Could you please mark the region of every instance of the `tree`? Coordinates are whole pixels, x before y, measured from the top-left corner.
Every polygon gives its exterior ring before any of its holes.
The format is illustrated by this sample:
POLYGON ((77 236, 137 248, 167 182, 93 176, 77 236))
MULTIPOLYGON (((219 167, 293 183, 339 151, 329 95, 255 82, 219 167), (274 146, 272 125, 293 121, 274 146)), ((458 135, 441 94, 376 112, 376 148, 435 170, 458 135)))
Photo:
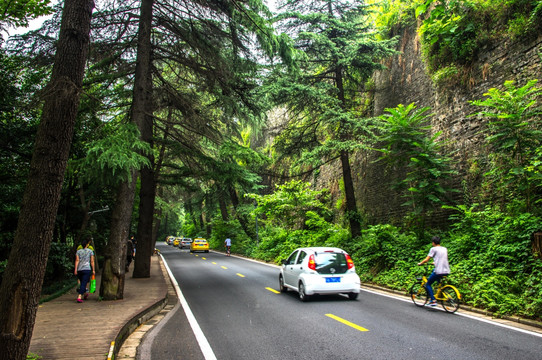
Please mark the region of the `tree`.
POLYGON ((0 204, 0 262, 7 260, 12 244, 17 224, 20 203, 28 175, 28 170, 32 154, 32 148, 39 120, 40 110, 31 104, 37 102, 36 89, 40 88, 47 83, 42 78, 47 75, 39 69, 29 67, 25 59, 18 57, 12 57, 0 50, 0 204))
POLYGON ((124 182, 130 183, 136 181, 134 177, 135 172, 142 167, 150 165, 147 158, 143 155, 151 151, 150 147, 145 143, 141 141, 138 129, 132 124, 117 124, 113 122, 105 125, 108 135, 89 144, 86 156, 77 166, 82 184, 98 184, 103 187, 110 187, 116 191, 116 200, 112 215, 112 222, 108 242, 104 253, 104 261, 100 289, 100 297, 105 300, 117 300, 123 298, 124 282, 124 264, 126 257, 126 241, 128 237, 127 229, 121 235, 116 232, 125 226, 119 226, 119 222, 128 223, 131 215, 131 204, 126 208, 122 205, 127 205, 118 197, 133 199, 134 190, 129 196, 121 192, 126 189, 120 185, 124 182))
MULTIPOLYGON (((151 32, 153 20, 153 0, 142 0, 138 35, 137 56, 133 100, 131 112, 132 122, 137 125, 141 133, 141 140, 147 143, 152 149, 153 143, 153 129, 152 74, 152 58, 151 32)), ((148 155, 150 166, 144 167, 141 171, 140 205, 137 238, 138 242, 133 274, 134 277, 150 277, 150 261, 154 244, 152 236, 154 205, 156 191, 153 154, 151 151, 148 155)))
MULTIPOLYGON (((175 11, 171 11, 169 6, 163 7, 168 11, 161 11, 155 16, 152 38, 158 40, 150 49, 153 61, 149 65, 154 76, 154 82, 148 81, 147 94, 151 94, 152 85, 160 88, 153 93, 153 102, 147 102, 144 108, 146 118, 140 127, 142 138, 150 144, 155 142, 159 122, 166 123, 174 121, 175 125, 170 127, 170 137, 175 138, 180 144, 183 168, 192 168, 191 173, 200 178, 209 178, 207 174, 197 172, 209 170, 208 164, 198 162, 208 160, 211 152, 207 147, 215 148, 241 124, 254 117, 258 109, 256 99, 249 96, 257 85, 253 79, 256 67, 248 46, 254 34, 267 56, 276 50, 278 43, 273 34, 273 30, 265 18, 268 11, 261 1, 243 3, 228 1, 218 4, 213 1, 193 3, 176 2, 175 11), (160 117, 167 108, 167 120, 160 117)), ((134 277, 150 277, 150 258, 153 248, 152 226, 156 188, 160 179, 153 160, 153 167, 142 169, 138 229, 138 250, 136 254, 134 277)))
POLYGON ((380 70, 383 66, 379 60, 393 53, 392 48, 394 41, 377 41, 375 35, 365 23, 367 9, 362 1, 347 1, 315 0, 303 2, 287 0, 281 3, 280 10, 284 10, 277 18, 281 27, 292 36, 296 47, 300 51, 297 61, 299 72, 291 72, 278 75, 283 77, 272 85, 276 98, 288 105, 291 111, 290 128, 278 140, 279 148, 288 153, 303 154, 298 163, 310 164, 317 167, 334 159, 340 159, 346 202, 345 215, 349 222, 352 238, 361 235, 361 227, 354 189, 354 182, 350 165, 350 153, 361 146, 359 139, 352 136, 362 127, 359 118, 362 108, 360 102, 364 83, 376 68, 380 70), (280 140, 289 137, 286 146, 281 146, 280 140))
POLYGON ((483 131, 487 135, 486 142, 490 149, 490 161, 492 165, 486 176, 495 179, 495 187, 500 193, 502 199, 510 200, 509 194, 525 203, 527 211, 531 211, 536 198, 536 162, 537 153, 542 145, 542 108, 538 102, 542 94, 542 88, 536 86, 537 80, 531 80, 521 87, 516 87, 513 81, 505 81, 503 91, 492 87, 485 95, 487 99, 470 102, 473 104, 484 109, 472 115, 488 120, 483 131))
POLYGON ((402 205, 410 207, 412 215, 417 224, 419 238, 422 239, 425 228, 425 219, 435 208, 449 202, 447 195, 451 190, 446 184, 456 172, 451 166, 452 159, 442 153, 446 142, 438 140, 442 133, 430 134, 431 127, 427 107, 417 110, 415 105, 412 103, 407 106, 401 104, 394 108, 385 109, 387 113, 379 116, 378 134, 377 141, 381 148, 377 149, 383 154, 379 160, 385 161, 394 174, 399 174, 399 178, 392 186, 399 191, 407 201, 402 205))
POLYGON ((0 323, 2 327, 0 337, 0 359, 25 359, 30 342, 48 255, 52 238, 53 227, 56 215, 76 118, 89 41, 91 16, 94 5, 93 0, 67 0, 64 7, 63 16, 54 68, 45 96, 43 112, 34 147, 28 182, 24 195, 13 245, 0 289, 0 323))

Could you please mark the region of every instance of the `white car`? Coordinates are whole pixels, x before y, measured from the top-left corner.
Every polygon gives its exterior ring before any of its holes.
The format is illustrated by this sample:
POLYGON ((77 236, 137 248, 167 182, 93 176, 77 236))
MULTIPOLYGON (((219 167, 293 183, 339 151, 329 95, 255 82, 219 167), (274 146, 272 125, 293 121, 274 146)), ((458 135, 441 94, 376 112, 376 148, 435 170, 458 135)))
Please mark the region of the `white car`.
POLYGON ((350 299, 354 300, 358 298, 360 291, 360 277, 356 274, 354 264, 350 256, 342 249, 330 247, 297 248, 283 263, 279 277, 279 284, 281 292, 285 292, 289 289, 299 292, 300 301, 308 301, 311 296, 317 294, 347 294, 350 299))

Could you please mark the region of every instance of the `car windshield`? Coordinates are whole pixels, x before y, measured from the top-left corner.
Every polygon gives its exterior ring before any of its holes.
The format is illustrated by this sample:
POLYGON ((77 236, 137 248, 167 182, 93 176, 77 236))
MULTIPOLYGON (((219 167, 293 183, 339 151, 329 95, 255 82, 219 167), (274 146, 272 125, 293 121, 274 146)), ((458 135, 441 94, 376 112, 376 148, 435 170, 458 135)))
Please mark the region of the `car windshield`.
POLYGON ((346 257, 344 253, 327 252, 315 253, 316 271, 321 274, 341 274, 345 273, 348 269, 346 257))

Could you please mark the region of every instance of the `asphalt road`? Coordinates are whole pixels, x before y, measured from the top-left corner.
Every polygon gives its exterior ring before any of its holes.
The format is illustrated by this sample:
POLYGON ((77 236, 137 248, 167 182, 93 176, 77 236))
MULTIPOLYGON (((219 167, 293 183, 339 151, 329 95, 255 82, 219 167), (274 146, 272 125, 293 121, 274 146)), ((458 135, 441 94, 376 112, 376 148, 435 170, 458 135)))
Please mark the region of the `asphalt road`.
POLYGON ((186 360, 215 359, 300 359, 435 359, 542 359, 542 337, 518 331, 431 308, 419 308, 410 303, 363 291, 358 300, 352 301, 344 296, 320 296, 307 303, 300 302, 295 292, 280 294, 278 290, 278 268, 212 252, 192 254, 163 244, 160 249, 193 315, 212 350, 211 355, 204 355, 188 321, 187 315, 182 306, 174 309, 153 334, 143 341, 153 360, 180 359, 186 360))

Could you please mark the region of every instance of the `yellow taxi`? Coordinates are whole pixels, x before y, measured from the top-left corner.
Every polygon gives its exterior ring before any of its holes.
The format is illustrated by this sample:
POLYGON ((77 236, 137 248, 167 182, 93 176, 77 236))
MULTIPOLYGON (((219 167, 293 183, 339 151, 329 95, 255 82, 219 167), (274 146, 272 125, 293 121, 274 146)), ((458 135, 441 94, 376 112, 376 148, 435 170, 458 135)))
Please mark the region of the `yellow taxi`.
POLYGON ((174 239, 173 242, 173 246, 178 247, 182 238, 180 237, 178 237, 174 239))
POLYGON ((209 245, 206 239, 202 238, 195 238, 192 242, 190 246, 190 252, 200 251, 209 252, 209 245))

